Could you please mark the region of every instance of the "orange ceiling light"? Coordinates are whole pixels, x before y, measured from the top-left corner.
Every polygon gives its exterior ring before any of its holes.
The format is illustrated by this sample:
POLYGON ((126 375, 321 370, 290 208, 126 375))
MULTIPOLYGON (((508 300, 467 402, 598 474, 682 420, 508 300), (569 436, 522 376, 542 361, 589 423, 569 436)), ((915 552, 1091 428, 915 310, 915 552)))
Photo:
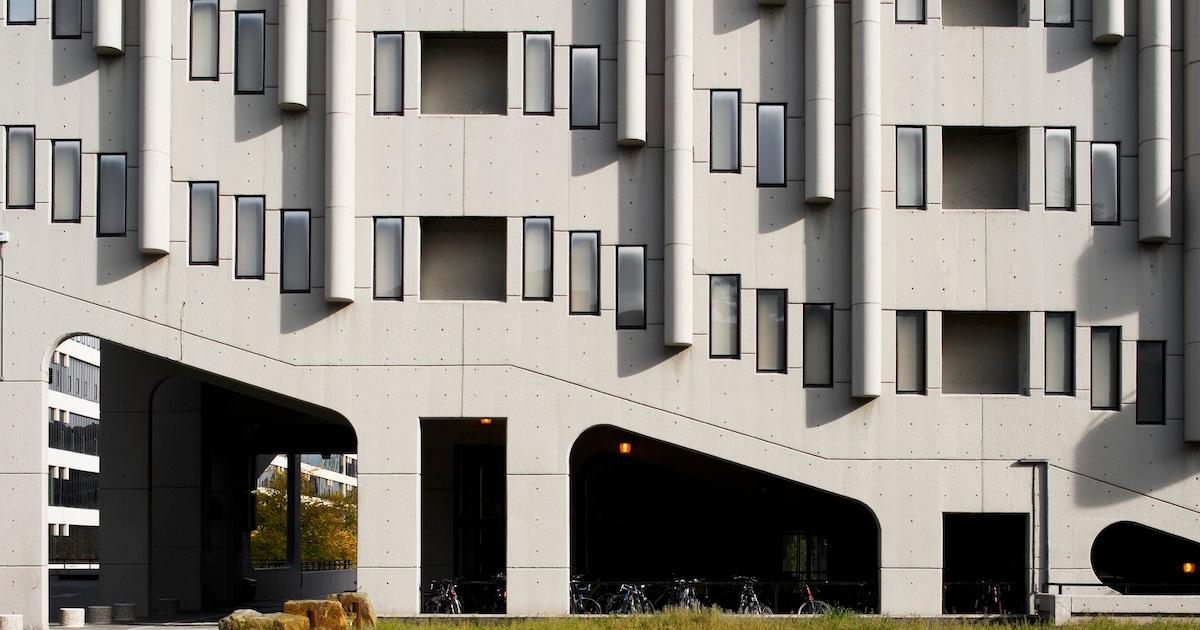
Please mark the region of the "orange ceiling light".
POLYGON ((631 454, 632 450, 632 444, 629 442, 620 442, 618 445, 618 452, 623 455, 627 455, 631 454))
POLYGON ((1192 562, 1184 562, 1182 565, 1182 572, 1186 574, 1191 574, 1195 573, 1196 568, 1196 564, 1192 562))
POLYGON ((480 424, 485 426, 489 426, 493 424, 493 419, 491 418, 480 418, 479 421, 480 424))

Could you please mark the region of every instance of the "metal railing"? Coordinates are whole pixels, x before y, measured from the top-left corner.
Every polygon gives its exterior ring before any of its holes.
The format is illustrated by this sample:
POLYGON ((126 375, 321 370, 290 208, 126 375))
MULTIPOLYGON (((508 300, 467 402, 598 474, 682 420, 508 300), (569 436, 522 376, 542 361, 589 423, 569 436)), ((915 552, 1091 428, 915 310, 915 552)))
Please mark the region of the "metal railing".
MULTIPOLYGON (((878 588, 875 582, 820 580, 805 581, 791 580, 762 580, 754 585, 760 601, 770 607, 775 614, 794 614, 807 599, 806 586, 811 590, 815 598, 837 608, 862 613, 875 613, 878 607, 878 588)), ((635 584, 643 587, 647 597, 658 611, 669 604, 669 595, 675 581, 648 581, 640 580, 608 581, 577 580, 576 584, 603 607, 606 601, 618 592, 622 584, 635 584)), ((695 594, 704 607, 714 606, 729 611, 737 611, 743 582, 733 580, 700 580, 695 585, 695 594)))
MULTIPOLYGON (((302 572, 341 570, 348 570, 356 567, 355 561, 347 560, 301 560, 299 564, 302 572)), ((277 569, 290 567, 294 565, 286 560, 252 560, 252 568, 256 570, 267 569, 277 569)))

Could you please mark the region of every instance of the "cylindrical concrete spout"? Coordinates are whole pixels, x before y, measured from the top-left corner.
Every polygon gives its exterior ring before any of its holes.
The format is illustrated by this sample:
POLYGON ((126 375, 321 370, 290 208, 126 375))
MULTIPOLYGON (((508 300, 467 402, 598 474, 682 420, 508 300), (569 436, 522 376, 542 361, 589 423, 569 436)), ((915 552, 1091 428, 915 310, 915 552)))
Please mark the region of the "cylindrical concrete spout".
POLYGON ((647 28, 646 0, 620 0, 618 7, 618 95, 617 142, 623 146, 644 146, 646 141, 646 50, 647 28))
POLYGON ((304 110, 308 108, 308 39, 309 35, 308 18, 308 0, 279 0, 279 81, 278 100, 280 108, 286 110, 304 110))
POLYGON ((664 337, 666 346, 691 346, 693 334, 693 163, 693 32, 694 9, 692 0, 666 0, 665 60, 664 199, 664 337))
POLYGON ((356 129, 355 106, 355 66, 356 0, 327 0, 326 125, 326 209, 325 223, 326 237, 325 260, 326 265, 325 286, 327 302, 347 303, 354 301, 354 288, 356 177, 355 137, 356 129))
POLYGON ((834 0, 805 0, 805 199, 811 203, 828 203, 833 201, 835 194, 835 37, 834 0))

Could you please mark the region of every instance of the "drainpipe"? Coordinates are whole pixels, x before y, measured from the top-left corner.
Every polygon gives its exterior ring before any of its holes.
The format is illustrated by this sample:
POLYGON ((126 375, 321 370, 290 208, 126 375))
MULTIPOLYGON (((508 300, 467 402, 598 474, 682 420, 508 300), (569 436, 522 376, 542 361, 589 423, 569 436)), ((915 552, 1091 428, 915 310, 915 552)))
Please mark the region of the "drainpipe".
POLYGON ((834 0, 805 0, 805 199, 810 203, 831 203, 835 195, 835 33, 835 19, 834 0))
POLYGON ((278 103, 282 110, 306 110, 308 91, 308 0, 279 0, 279 76, 278 103))
POLYGON ((142 0, 140 56, 141 66, 140 141, 140 188, 139 241, 142 254, 169 254, 171 209, 171 64, 172 28, 171 7, 173 3, 160 0, 142 0))
POLYGON ((1100 44, 1117 44, 1123 39, 1125 28, 1125 0, 1093 0, 1093 43, 1100 44))
POLYGON ((693 143, 693 0, 666 0, 665 62, 664 197, 664 345, 687 347, 692 344, 693 328, 693 143))
POLYGON ((349 303, 354 301, 354 277, 355 239, 354 228, 356 197, 355 129, 355 64, 356 0, 327 0, 326 127, 325 183, 326 201, 325 213, 326 301, 333 303, 349 303))
POLYGON ((646 39, 647 23, 646 0, 620 0, 618 11, 618 104, 617 141, 620 146, 640 147, 646 144, 646 39))
POLYGON ((95 0, 94 9, 94 50, 98 55, 107 56, 120 55, 124 54, 123 27, 124 19, 123 0, 95 0))
POLYGON ((1139 192, 1138 196, 1139 218, 1139 240, 1144 243, 1162 243, 1171 238, 1171 84, 1170 70, 1171 22, 1170 0, 1140 0, 1138 33, 1139 89, 1138 113, 1139 123, 1139 192))
MULTIPOLYGON (((855 0, 851 3, 852 63, 852 144, 853 148, 851 212, 852 288, 852 325, 851 390, 854 397, 875 398, 881 394, 882 347, 882 224, 881 195, 882 185, 880 4, 879 0, 855 0)), ((830 101, 830 123, 832 123, 832 101, 830 101)), ((833 90, 831 81, 827 89, 833 90)))

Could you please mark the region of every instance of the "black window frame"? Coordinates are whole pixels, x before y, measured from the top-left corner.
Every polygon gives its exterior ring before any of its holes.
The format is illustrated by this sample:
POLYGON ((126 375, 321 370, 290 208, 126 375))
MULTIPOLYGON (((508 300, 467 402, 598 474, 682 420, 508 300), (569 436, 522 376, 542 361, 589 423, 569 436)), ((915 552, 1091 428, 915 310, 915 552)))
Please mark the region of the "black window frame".
POLYGON ((267 210, 265 202, 265 195, 234 195, 234 230, 233 271, 235 280, 265 280, 266 270, 266 218, 267 210), (238 275, 238 263, 240 222, 238 218, 238 207, 241 199, 261 199, 263 221, 261 250, 262 254, 262 272, 258 275, 238 275))
POLYGON ((893 144, 894 154, 894 189, 895 209, 900 210, 927 210, 929 205, 928 190, 929 172, 928 163, 928 127, 924 125, 896 125, 893 144), (901 129, 917 129, 921 131, 921 145, 922 149, 921 164, 921 195, 922 203, 918 205, 909 205, 900 203, 899 190, 900 173, 899 146, 899 135, 901 129))
POLYGON ((522 218, 522 239, 521 252, 522 266, 521 271, 522 301, 543 302, 554 302, 554 289, 553 285, 554 275, 554 220, 552 216, 528 216, 522 218), (526 223, 531 220, 548 220, 550 224, 550 236, 549 240, 550 250, 549 256, 551 281, 549 295, 545 297, 530 297, 527 292, 525 281, 527 268, 526 243, 526 223))
POLYGON ((787 102, 761 102, 756 104, 755 112, 756 116, 756 141, 755 154, 756 188, 786 188, 788 184, 787 172, 787 155, 788 151, 787 134, 787 102), (783 148, 782 165, 783 180, 779 183, 764 183, 761 176, 762 154, 761 149, 762 145, 761 116, 762 107, 783 107, 783 133, 782 144, 783 148))
POLYGON ((406 228, 406 221, 404 216, 396 215, 381 215, 372 217, 372 247, 371 251, 372 281, 372 299, 376 301, 404 301, 405 285, 405 273, 404 256, 406 256, 404 239, 406 228), (378 290, 378 268, 377 251, 378 223, 379 219, 399 220, 401 231, 401 251, 399 296, 380 296, 378 290))
POLYGON ((312 219, 312 210, 303 208, 285 208, 279 210, 279 282, 280 294, 307 294, 312 292, 312 244, 313 240, 312 219), (285 275, 286 263, 284 255, 286 248, 285 230, 284 226, 286 217, 290 213, 302 213, 307 216, 307 249, 305 271, 305 289, 285 289, 285 275))
POLYGON ((36 208, 37 186, 37 156, 36 152, 37 138, 35 125, 8 125, 3 127, 4 131, 4 150, 5 208, 13 210, 31 210, 36 208), (12 177, 9 145, 11 144, 11 131, 15 129, 30 129, 33 133, 33 154, 29 164, 32 171, 34 185, 32 202, 28 204, 12 204, 12 177))
POLYGON ((1137 340, 1135 363, 1136 405, 1135 424, 1140 425, 1166 425, 1167 358, 1166 347, 1166 340, 1137 340), (1143 412, 1144 406, 1140 404, 1142 399, 1142 373, 1140 369, 1142 350, 1155 346, 1159 355, 1159 363, 1162 369, 1162 381, 1159 385, 1159 403, 1163 413, 1161 417, 1153 419, 1143 419, 1143 412))
POLYGON ((34 17, 31 21, 15 20, 11 20, 12 6, 12 0, 6 0, 5 15, 6 20, 4 24, 11 26, 32 26, 36 25, 37 5, 37 0, 32 0, 34 7, 34 17))
POLYGON ((266 31, 265 10, 236 10, 234 14, 234 39, 233 43, 234 53, 233 81, 235 95, 264 95, 267 81, 266 64, 267 45, 266 38, 266 31), (239 69, 241 56, 240 45, 241 15, 257 14, 262 15, 263 25, 263 50, 261 62, 262 70, 262 88, 258 90, 242 90, 239 86, 239 69))
MULTIPOLYGON (((195 53, 194 47, 195 39, 194 21, 196 0, 189 0, 188 7, 188 75, 189 81, 203 81, 216 82, 220 80, 220 60, 221 56, 220 33, 220 4, 217 0, 217 39, 215 43, 216 57, 216 73, 212 76, 197 76, 194 71, 195 53)), ((265 84, 265 14, 264 16, 264 88, 265 84)), ((235 52, 236 50, 236 35, 235 37, 235 52)), ((237 67, 235 62, 235 73, 237 67)), ((236 87, 236 76, 235 78, 235 89, 236 87)))
POLYGON ((1043 26, 1051 28, 1070 28, 1075 26, 1075 0, 1068 0, 1069 6, 1069 18, 1067 22, 1050 22, 1043 14, 1043 26))
MULTIPOLYGON (((1058 212, 1073 212, 1078 210, 1078 195, 1076 190, 1078 166, 1076 152, 1076 127, 1048 126, 1043 129, 1043 202, 1045 211, 1058 212), (1069 206, 1050 206, 1048 198, 1048 172, 1046 160, 1048 141, 1048 131, 1069 131, 1070 136, 1069 147, 1069 155, 1071 162, 1070 181, 1068 182, 1071 202, 1069 206)), ((1090 153, 1089 155, 1089 169, 1090 167, 1090 153)))
POLYGON ((129 218, 129 175, 128 154, 123 152, 102 152, 96 154, 96 238, 124 237, 128 234, 129 218), (100 207, 102 196, 102 189, 103 179, 100 166, 105 156, 121 156, 124 160, 124 176, 122 180, 123 189, 122 193, 124 214, 123 231, 119 233, 107 233, 101 232, 100 207))
POLYGON ((899 332, 895 334, 896 391, 897 395, 928 395, 928 311, 906 309, 894 311, 897 323, 902 316, 917 315, 920 325, 920 333, 923 345, 920 349, 919 363, 918 370, 921 375, 921 388, 914 390, 900 389, 900 369, 899 332))
POLYGON ((83 199, 82 194, 83 182, 82 171, 83 152, 81 139, 51 139, 51 169, 50 222, 54 224, 82 224, 82 207, 83 199), (71 220, 55 219, 55 211, 56 207, 55 196, 57 173, 55 166, 55 146, 59 143, 76 143, 79 147, 79 157, 77 161, 77 166, 79 174, 79 207, 76 208, 75 219, 71 220))
POLYGON ((1075 311, 1049 311, 1044 314, 1043 331, 1043 391, 1045 396, 1058 396, 1073 397, 1077 394, 1078 388, 1076 377, 1076 315, 1075 311), (1047 337, 1046 333, 1049 327, 1049 320, 1053 317, 1063 317, 1069 319, 1070 325, 1068 329, 1070 333, 1067 338, 1069 347, 1067 355, 1070 359, 1070 368, 1066 376, 1069 380, 1069 387, 1064 391, 1053 390, 1049 387, 1048 376, 1049 357, 1045 341, 1047 337))
POLYGON ((571 45, 568 62, 569 66, 568 89, 568 121, 570 130, 599 130, 601 126, 601 105, 603 101, 602 94, 603 85, 601 67, 601 45, 571 45), (574 95, 573 91, 574 83, 574 57, 575 51, 581 49, 595 49, 597 62, 596 81, 596 125, 582 125, 576 124, 574 113, 574 95))
MULTIPOLYGON (((530 116, 554 116, 555 112, 554 102, 555 90, 555 35, 553 31, 523 31, 522 41, 522 114, 530 116), (530 111, 527 102, 527 90, 528 64, 525 63, 527 52, 526 46, 530 35, 548 35, 550 39, 550 65, 549 88, 551 100, 549 111, 530 111)), ((599 122, 599 67, 598 65, 597 82, 597 119, 599 122)))
POLYGON ((602 293, 601 289, 602 273, 601 267, 602 251, 601 232, 597 230, 574 230, 568 232, 568 314, 572 316, 600 316, 602 308, 602 293), (573 258, 572 251, 574 234, 594 234, 596 241, 596 257, 595 264, 596 270, 595 277, 597 298, 595 311, 575 311, 571 303, 571 287, 574 276, 573 271, 573 258))
POLYGON ((1090 197, 1094 205, 1095 180, 1094 169, 1095 162, 1094 149, 1095 145, 1113 145, 1116 150, 1116 199, 1116 217, 1114 221, 1097 222, 1094 218, 1094 212, 1090 218, 1092 226, 1119 226, 1121 222, 1122 205, 1121 200, 1122 191, 1121 178, 1121 143, 1117 141, 1093 141, 1089 145, 1089 171, 1090 197))
POLYGON ((648 302, 646 298, 646 292, 648 280, 647 266, 647 253, 648 249, 645 244, 617 244, 614 249, 615 272, 614 277, 615 288, 614 305, 614 321, 616 330, 647 330, 647 312, 648 302), (642 249, 642 316, 640 325, 620 325, 621 290, 620 255, 622 249, 642 249))
POLYGON ((1122 328, 1118 326, 1091 326, 1091 332, 1089 352, 1091 356, 1089 362, 1091 375, 1094 375, 1096 363, 1094 349, 1094 337, 1100 331, 1116 333, 1116 344, 1115 379, 1114 383, 1115 389, 1115 406, 1096 406, 1095 399, 1094 386, 1090 392, 1089 408, 1094 411, 1119 411, 1121 407, 1122 365, 1121 347, 1122 343, 1122 328))
POLYGON ((836 379, 834 372, 835 368, 834 359, 835 347, 836 311, 835 304, 831 302, 816 302, 814 303, 804 303, 802 311, 802 347, 807 348, 809 344, 806 322, 809 307, 827 307, 829 311, 829 351, 828 355, 829 375, 829 381, 825 383, 809 381, 809 371, 807 361, 803 361, 803 388, 809 388, 830 389, 834 387, 836 379))
POLYGON ((709 274, 708 316, 709 355, 709 359, 721 359, 740 360, 742 353, 741 341, 742 327, 741 296, 741 274, 709 274), (713 293, 712 289, 715 278, 735 278, 734 299, 735 331, 733 338, 735 349, 734 354, 715 354, 713 350, 713 293))
POLYGON ((709 139, 708 164, 710 173, 741 174, 743 164, 742 125, 743 125, 741 108, 742 104, 742 92, 740 88, 714 88, 709 90, 710 100, 709 123, 708 133, 709 139), (736 93, 736 101, 735 112, 737 125, 734 134, 737 145, 737 154, 736 159, 737 163, 733 169, 718 169, 713 167, 713 137, 712 126, 715 98, 716 93, 726 93, 731 92, 736 93))
POLYGON ((83 25, 83 0, 51 0, 51 40, 77 40, 82 39, 83 25), (79 33, 72 35, 65 35, 59 34, 58 5, 59 1, 71 1, 76 2, 79 6, 79 14, 80 18, 79 25, 79 33))
POLYGON ((372 35, 372 115, 377 116, 403 116, 406 103, 405 85, 406 77, 406 57, 407 37, 404 31, 390 30, 386 31, 375 31, 372 35), (379 84, 378 62, 379 54, 379 46, 378 41, 380 35, 394 36, 399 34, 401 43, 399 64, 400 70, 400 106, 398 111, 392 111, 380 110, 378 106, 379 84))
POLYGON ((188 181, 188 266, 219 266, 220 258, 220 186, 219 181, 211 180, 188 181), (216 203, 214 209, 214 218, 216 223, 214 227, 216 239, 216 255, 212 261, 198 261, 193 258, 192 246, 194 237, 193 230, 193 189, 197 184, 204 185, 213 185, 216 189, 216 203))
POLYGON ((897 24, 927 24, 928 20, 928 4, 926 0, 920 0, 922 9, 921 12, 921 18, 918 20, 903 20, 898 18, 899 13, 898 6, 898 2, 893 5, 894 9, 895 20, 893 21, 897 24))
POLYGON ((788 374, 789 324, 789 313, 788 292, 787 288, 779 289, 768 289, 760 288, 755 290, 755 307, 756 311, 755 332, 755 372, 762 374, 788 374), (758 310, 760 306, 759 298, 763 293, 774 294, 783 294, 783 317, 782 328, 783 356, 782 366, 777 369, 762 369, 760 360, 761 330, 758 310))

